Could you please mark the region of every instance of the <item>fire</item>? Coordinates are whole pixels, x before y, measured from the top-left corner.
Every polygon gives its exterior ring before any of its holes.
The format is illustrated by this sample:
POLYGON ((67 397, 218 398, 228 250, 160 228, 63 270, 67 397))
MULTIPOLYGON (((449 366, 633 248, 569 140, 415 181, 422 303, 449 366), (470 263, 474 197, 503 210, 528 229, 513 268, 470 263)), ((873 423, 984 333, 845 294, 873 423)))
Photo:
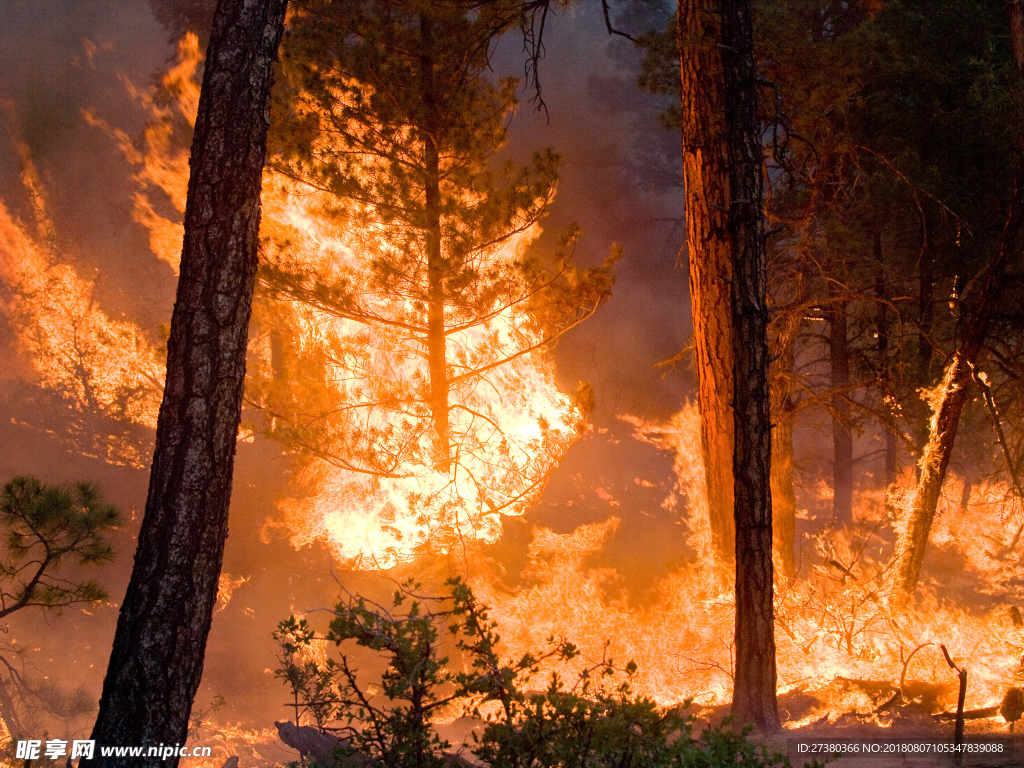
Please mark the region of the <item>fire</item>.
POLYGON ((85 112, 85 118, 91 124, 101 128, 113 138, 129 163, 137 168, 133 178, 139 189, 132 197, 134 220, 144 226, 150 234, 150 247, 154 254, 169 265, 177 274, 182 249, 183 231, 180 219, 171 219, 156 210, 161 197, 181 217, 185 210, 188 181, 188 147, 178 140, 181 134, 194 128, 200 89, 196 74, 202 60, 198 38, 190 32, 179 44, 178 62, 160 78, 162 98, 122 77, 122 81, 129 93, 152 116, 142 138, 142 148, 126 133, 112 126, 91 110, 85 112))
POLYGON ((211 723, 194 724, 190 729, 187 747, 191 750, 206 747, 211 747, 211 756, 204 758, 189 758, 188 765, 198 768, 222 768, 228 758, 238 756, 240 765, 268 765, 280 763, 281 757, 281 748, 277 739, 277 732, 275 728, 248 729, 239 724, 219 724, 211 723))
MULTIPOLYGON (((36 233, 15 219, 7 207, 0 201, 0 281, 6 293, 2 308, 15 329, 20 348, 29 358, 35 383, 60 397, 78 415, 95 415, 146 427, 155 427, 164 373, 155 350, 139 327, 129 322, 111 319, 96 303, 94 282, 81 277, 72 265, 58 257, 54 227, 46 212, 45 194, 25 146, 21 145, 23 166, 22 180, 34 211, 36 233)), ((108 460, 141 466, 141 456, 137 447, 112 434, 96 440, 108 460)))
MULTIPOLYGON (((486 369, 512 350, 532 350, 544 341, 525 310, 499 306, 484 323, 449 333, 446 350, 452 371, 450 429, 456 456, 447 470, 440 467, 422 393, 428 376, 426 357, 407 330, 421 308, 377 291, 367 255, 388 250, 387 232, 336 217, 330 197, 270 169, 264 178, 265 269, 309 276, 308 292, 323 302, 299 302, 267 287, 258 299, 249 365, 248 401, 261 412, 259 428, 292 447, 297 459, 296 496, 280 503, 297 545, 326 540, 340 560, 387 569, 426 551, 465 552, 474 544, 497 540, 503 515, 521 515, 535 502, 552 467, 584 426, 579 409, 555 384, 551 362, 540 350, 517 355, 478 378, 458 379, 459 370, 486 369), (361 303, 330 306, 330 286, 347 281, 361 303), (315 440, 300 434, 296 425, 316 426, 315 440)), ((903 698, 924 700, 931 709, 949 708, 954 676, 941 655, 940 644, 970 672, 966 708, 992 707, 1022 676, 1024 625, 1017 610, 1024 567, 1011 553, 1024 531, 1024 505, 1002 485, 989 482, 972 488, 966 508, 960 508, 962 478, 952 478, 932 532, 932 548, 982 586, 991 598, 985 610, 965 606, 935 582, 925 584, 923 600, 908 606, 891 600, 890 545, 913 491, 909 472, 889 494, 898 513, 887 512, 883 493, 860 491, 853 530, 808 536, 811 553, 798 579, 776 584, 777 653, 781 696, 800 693, 813 702, 790 716, 790 728, 849 712, 883 725, 889 721, 882 705, 901 687, 903 698)), ((523 589, 510 590, 496 578, 477 577, 474 587, 500 625, 508 653, 516 656, 543 646, 549 637, 566 637, 583 648, 580 668, 606 656, 639 665, 633 688, 665 705, 693 698, 707 707, 728 703, 732 686, 734 609, 731 578, 713 564, 697 410, 689 404, 666 424, 625 416, 639 438, 673 454, 676 485, 662 503, 688 526, 689 562, 661 579, 648 602, 639 606, 620 588, 616 570, 587 564, 619 527, 615 516, 562 535, 544 528, 535 529, 523 589)), ((36 202, 39 234, 33 235, 0 204, 0 275, 11 290, 7 305, 41 385, 62 393, 78 408, 153 427, 163 373, 145 336, 132 324, 111 319, 94 304, 92 284, 54 257, 39 187, 29 173, 26 182, 36 202)), ((180 61, 161 82, 167 101, 128 84, 152 118, 140 146, 93 114, 88 119, 110 132, 136 170, 135 218, 149 230, 153 253, 176 269, 182 241, 181 223, 158 212, 161 198, 181 215, 188 179, 187 155, 176 138, 193 123, 197 102, 198 41, 190 35, 181 44, 180 61)), ((540 232, 536 225, 486 254, 494 265, 513 265, 540 232)), ((225 749, 262 744, 269 735, 235 728, 219 731, 225 749)), ((225 576, 221 585, 225 603, 243 582, 225 576)))
MULTIPOLYGON (((328 542, 339 559, 386 568, 410 559, 425 548, 449 552, 497 539, 501 530, 500 515, 521 515, 533 503, 557 460, 582 430, 582 417, 570 398, 557 389, 541 332, 521 305, 503 306, 499 297, 484 322, 462 328, 457 308, 446 308, 446 356, 452 372, 448 403, 453 460, 447 469, 439 465, 424 392, 429 375, 421 341, 408 333, 423 311, 413 301, 378 290, 372 261, 390 248, 387 230, 358 213, 339 221, 334 199, 270 169, 264 178, 262 234, 268 244, 263 257, 267 270, 307 276, 315 301, 302 303, 266 290, 255 307, 246 399, 263 412, 262 428, 291 448, 300 465, 295 479, 303 495, 280 502, 298 546, 319 539, 328 542), (358 306, 328 307, 330 287, 344 281, 357 289, 358 306), (295 368, 286 384, 280 381, 282 364, 295 368), (460 377, 460 372, 483 369, 486 375, 460 377), (319 369, 307 367, 314 357, 327 360, 319 369), (503 362, 506 349, 523 351, 503 362)), ((172 102, 130 87, 151 118, 140 149, 125 135, 91 114, 88 118, 112 135, 136 170, 135 218, 150 230, 153 250, 173 267, 182 242, 181 224, 156 213, 155 202, 164 197, 181 214, 188 177, 187 155, 172 142, 183 120, 192 127, 197 103, 194 73, 200 61, 197 39, 189 34, 180 45, 179 62, 161 81, 172 102)), ((486 268, 509 268, 541 231, 535 224, 485 253, 486 268)))
MULTIPOLYGON (((917 699, 929 712, 956 707, 957 679, 939 649, 944 644, 956 663, 968 668, 967 710, 997 706, 1008 688, 1024 680, 1024 623, 1011 606, 1020 599, 1020 564, 1005 551, 1024 524, 1024 508, 1005 486, 985 483, 974 488, 967 509, 960 509, 962 479, 949 481, 930 541, 944 560, 961 563, 966 577, 977 579, 996 600, 982 610, 965 606, 933 580, 926 586, 924 599, 909 606, 890 600, 889 555, 892 528, 899 523, 885 508, 883 491, 859 493, 854 532, 823 532, 814 539, 810 564, 794 582, 776 584, 776 638, 781 710, 786 721, 789 694, 805 703, 789 714, 789 729, 855 712, 860 721, 885 726, 893 721, 882 707, 902 685, 904 702, 917 699)), ((633 606, 618 587, 614 569, 588 567, 585 562, 617 528, 616 517, 561 536, 541 527, 534 532, 525 589, 509 592, 495 578, 483 578, 473 587, 492 606, 511 656, 542 646, 548 636, 565 637, 579 645, 590 662, 606 653, 623 664, 632 658, 640 666, 633 687, 666 705, 694 698, 699 705, 727 704, 731 695, 733 612, 730 578, 714 571, 701 522, 706 513, 695 408, 689 405, 664 425, 629 417, 639 436, 675 454, 676 486, 663 505, 677 510, 691 528, 692 561, 659 581, 655 599, 645 607, 633 606)), ((908 472, 900 481, 895 497, 897 509, 908 504, 914 477, 908 472)))

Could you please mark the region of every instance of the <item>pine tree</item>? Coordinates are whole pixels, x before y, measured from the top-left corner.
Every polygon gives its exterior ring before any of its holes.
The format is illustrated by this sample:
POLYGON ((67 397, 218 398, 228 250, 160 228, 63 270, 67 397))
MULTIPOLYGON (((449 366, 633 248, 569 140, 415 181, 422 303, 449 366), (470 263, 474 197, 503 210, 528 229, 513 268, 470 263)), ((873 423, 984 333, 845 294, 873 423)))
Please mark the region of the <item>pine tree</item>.
POLYGON ((582 425, 580 410, 554 387, 546 351, 557 337, 591 314, 610 295, 610 263, 583 273, 570 263, 574 232, 566 236, 562 251, 546 262, 525 253, 554 194, 559 158, 549 150, 536 153, 528 167, 492 169, 516 103, 514 78, 492 82, 485 76, 496 37, 519 19, 517 3, 487 3, 471 15, 458 2, 324 2, 299 2, 284 48, 284 70, 290 90, 278 109, 274 192, 319 234, 276 238, 263 274, 267 303, 260 319, 269 352, 250 389, 252 401, 265 412, 270 433, 307 460, 307 476, 322 506, 298 505, 296 518, 322 527, 325 517, 335 519, 335 541, 348 541, 341 555, 375 554, 389 564, 427 541, 440 549, 495 534, 500 515, 523 512, 582 425))

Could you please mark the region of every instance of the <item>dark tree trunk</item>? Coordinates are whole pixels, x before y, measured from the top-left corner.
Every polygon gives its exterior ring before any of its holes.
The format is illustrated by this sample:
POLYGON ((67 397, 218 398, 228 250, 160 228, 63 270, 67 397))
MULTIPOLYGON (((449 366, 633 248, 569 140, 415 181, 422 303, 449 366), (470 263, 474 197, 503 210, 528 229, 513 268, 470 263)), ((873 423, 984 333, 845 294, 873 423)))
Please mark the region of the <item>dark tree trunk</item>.
POLYGON ((733 337, 731 316, 732 246, 728 228, 729 190, 727 129, 724 111, 725 100, 717 0, 679 0, 677 10, 677 38, 680 55, 682 139, 691 312, 694 330, 702 447, 708 496, 710 528, 717 561, 729 565, 734 557, 733 482, 732 463, 733 429, 732 399, 733 337))
POLYGON ((450 445, 448 400, 449 386, 447 374, 444 276, 445 268, 442 251, 441 229, 440 161, 436 141, 436 129, 438 122, 435 87, 432 22, 427 13, 420 16, 422 52, 420 66, 421 87, 423 98, 423 114, 422 139, 424 146, 425 174, 424 178, 426 251, 428 275, 428 357, 430 406, 437 439, 438 466, 446 472, 450 466, 450 445))
MULTIPOLYGON (((928 439, 919 464, 919 476, 908 514, 894 548, 893 555, 899 586, 905 598, 912 595, 918 582, 930 531, 953 448, 961 414, 968 399, 973 371, 978 361, 1003 289, 1003 277, 1012 258, 1017 254, 1021 227, 1024 222, 1024 140, 1017 147, 1021 153, 1015 173, 1006 221, 997 251, 976 282, 979 287, 965 322, 966 328, 961 344, 948 364, 934 404, 928 439)), ((1020 0, 1007 2, 1013 60, 1018 79, 1024 78, 1024 6, 1020 0)))
POLYGON ((852 505, 853 483, 853 440, 849 425, 850 412, 847 389, 849 385, 849 355, 847 301, 841 297, 834 281, 829 282, 830 304, 825 314, 829 324, 829 354, 831 385, 834 393, 831 399, 833 442, 833 522, 836 527, 850 526, 853 522, 852 505))
MULTIPOLYGON (((192 149, 181 270, 168 344, 167 381, 159 416, 149 492, 131 580, 121 609, 93 736, 98 746, 175 744, 186 742, 190 710, 201 676, 226 539, 233 463, 242 400, 248 327, 257 261, 261 182, 265 153, 273 63, 282 33, 286 0, 219 0, 209 46, 192 149)), ((99 748, 90 766, 176 766, 178 759, 99 758, 99 748)))
POLYGON ((733 251, 732 315, 734 334, 734 483, 736 542, 736 617, 735 630, 736 664, 732 711, 741 725, 749 723, 766 732, 780 729, 776 695, 776 667, 773 610, 772 510, 770 488, 771 436, 769 378, 767 276, 763 212, 761 128, 757 112, 757 79, 753 49, 752 9, 750 0, 722 0, 719 7, 722 15, 721 53, 728 132, 730 195, 728 225, 733 251))
POLYGON ((918 279, 919 284, 918 303, 919 324, 918 339, 918 362, 920 370, 921 381, 928 381, 933 353, 931 338, 934 320, 933 307, 934 279, 934 260, 927 242, 921 252, 918 279))
MULTIPOLYGON (((883 254, 881 235, 876 233, 874 239, 874 253, 878 271, 875 277, 875 287, 877 303, 876 327, 877 331, 878 375, 882 383, 883 391, 888 392, 891 375, 888 349, 890 338, 890 332, 888 310, 888 290, 885 277, 881 267, 883 254)), ((898 469, 897 454, 897 440, 895 432, 895 414, 887 399, 881 405, 881 411, 884 415, 883 434, 885 445, 883 475, 884 488, 888 489, 895 481, 898 469)), ((888 495, 885 503, 888 508, 888 495)))

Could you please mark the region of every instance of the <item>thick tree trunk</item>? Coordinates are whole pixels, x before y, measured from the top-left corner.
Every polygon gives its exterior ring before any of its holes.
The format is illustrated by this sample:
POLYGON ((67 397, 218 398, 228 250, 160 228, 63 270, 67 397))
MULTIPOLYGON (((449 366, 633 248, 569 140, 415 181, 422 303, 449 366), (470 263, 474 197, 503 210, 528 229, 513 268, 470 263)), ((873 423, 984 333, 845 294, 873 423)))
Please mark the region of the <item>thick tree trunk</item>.
POLYGON ((437 110, 434 77, 433 36, 431 19, 426 13, 420 16, 422 52, 420 73, 424 112, 422 136, 424 147, 425 172, 424 183, 425 207, 425 225, 428 278, 428 357, 430 409, 434 422, 437 441, 438 466, 446 472, 450 467, 450 445, 448 400, 449 386, 447 374, 445 303, 443 276, 445 271, 441 240, 441 208, 439 155, 436 142, 437 110))
POLYGON ((680 54, 682 139, 691 311, 694 330, 702 447, 708 494, 709 522, 717 561, 724 564, 732 563, 734 546, 732 449, 733 443, 733 336, 731 315, 732 245, 728 228, 730 191, 729 186, 727 129, 724 110, 725 100, 720 44, 720 20, 717 0, 678 0, 677 37, 680 54))
MULTIPOLYGON (((954 443, 961 414, 967 401, 973 373, 983 346, 1002 291, 1003 277, 1012 258, 1017 254, 1021 227, 1024 222, 1024 142, 1017 148, 1021 153, 1015 173, 1006 221, 996 253, 977 280, 978 292, 969 313, 961 345, 947 365, 943 380, 933 399, 933 410, 928 439, 919 463, 919 477, 911 503, 900 529, 892 557, 898 584, 904 598, 909 598, 916 589, 931 528, 954 443)), ((1024 7, 1021 0, 1013 0, 1007 4, 1014 65, 1018 78, 1024 77, 1024 7)))
POLYGON ((735 629, 736 663, 732 711, 740 724, 751 723, 763 732, 780 729, 776 695, 776 667, 773 610, 772 509, 770 489, 771 434, 768 339, 767 272, 762 204, 762 167, 761 128, 757 112, 757 80, 753 48, 752 8, 750 0, 722 0, 721 60, 724 74, 725 114, 728 130, 730 196, 728 227, 733 250, 732 320, 733 324, 735 442, 733 455, 736 541, 736 614, 735 629))
MULTIPOLYGON (((282 33, 286 0, 219 0, 208 50, 192 150, 180 278, 168 344, 167 379, 159 418, 149 492, 131 580, 121 609, 93 736, 98 746, 177 744, 186 742, 190 710, 200 679, 226 539, 234 453, 241 410, 248 328, 257 262, 261 180, 265 154, 273 63, 282 33)), ((89 766, 176 766, 178 760, 99 757, 99 748, 89 766)))
POLYGON ((846 391, 849 384, 849 355, 847 302, 839 296, 834 282, 830 281, 830 304, 825 314, 830 326, 829 333, 829 354, 831 386, 835 393, 831 399, 833 443, 833 522, 836 527, 850 526, 853 522, 852 504, 853 484, 853 440, 849 425, 850 410, 846 391))

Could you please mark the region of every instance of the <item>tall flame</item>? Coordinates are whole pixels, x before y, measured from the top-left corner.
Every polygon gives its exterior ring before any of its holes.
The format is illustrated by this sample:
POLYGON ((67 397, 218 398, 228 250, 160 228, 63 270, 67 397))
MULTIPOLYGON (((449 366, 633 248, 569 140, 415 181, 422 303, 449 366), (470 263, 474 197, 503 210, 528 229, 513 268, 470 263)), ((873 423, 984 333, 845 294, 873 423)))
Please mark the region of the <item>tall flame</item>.
POLYGON ((7 207, 0 201, 0 278, 7 296, 3 308, 15 328, 22 350, 28 354, 39 385, 57 394, 81 414, 96 414, 147 427, 155 427, 164 373, 153 348, 139 328, 130 322, 113 320, 97 306, 93 282, 82 278, 71 264, 57 260, 54 227, 47 213, 45 194, 26 147, 18 143, 22 156, 22 182, 32 204, 36 233, 15 219, 7 207))
MULTIPOLYGON (((501 532, 500 515, 522 514, 536 498, 548 473, 582 427, 582 418, 572 401, 555 386, 552 365, 541 349, 543 338, 522 306, 496 307, 485 321, 447 334, 447 356, 454 371, 484 369, 486 376, 454 378, 449 394, 451 442, 456 456, 448 471, 439 468, 421 394, 429 375, 420 342, 407 331, 419 308, 375 288, 371 252, 387 248, 388 231, 354 216, 344 221, 331 214, 338 202, 268 168, 264 178, 262 235, 268 244, 263 257, 270 267, 323 276, 326 282, 346 281, 359 290, 361 317, 347 317, 322 306, 262 297, 254 312, 257 325, 251 347, 248 399, 265 411, 267 429, 280 435, 287 431, 275 407, 284 403, 327 434, 326 441, 305 449, 297 479, 304 495, 280 503, 299 546, 319 538, 328 542, 340 558, 387 567, 410 558, 424 547, 451 550, 479 541, 494 541, 501 532), (294 356, 327 359, 302 392, 278 385, 274 343, 286 333, 294 356), (527 351, 497 365, 506 349, 527 351), (338 460, 338 454, 355 454, 363 461, 338 460)), ((180 223, 156 213, 161 197, 182 213, 188 172, 186 155, 171 141, 182 119, 194 126, 197 89, 192 84, 200 60, 196 38, 189 34, 180 46, 178 63, 162 81, 163 89, 177 98, 171 103, 131 87, 152 118, 139 150, 133 141, 92 114, 88 118, 115 137, 128 161, 136 166, 135 219, 150 229, 152 250, 174 267, 182 239, 180 223)), ((512 264, 540 232, 534 225, 487 253, 491 265, 512 264)))

